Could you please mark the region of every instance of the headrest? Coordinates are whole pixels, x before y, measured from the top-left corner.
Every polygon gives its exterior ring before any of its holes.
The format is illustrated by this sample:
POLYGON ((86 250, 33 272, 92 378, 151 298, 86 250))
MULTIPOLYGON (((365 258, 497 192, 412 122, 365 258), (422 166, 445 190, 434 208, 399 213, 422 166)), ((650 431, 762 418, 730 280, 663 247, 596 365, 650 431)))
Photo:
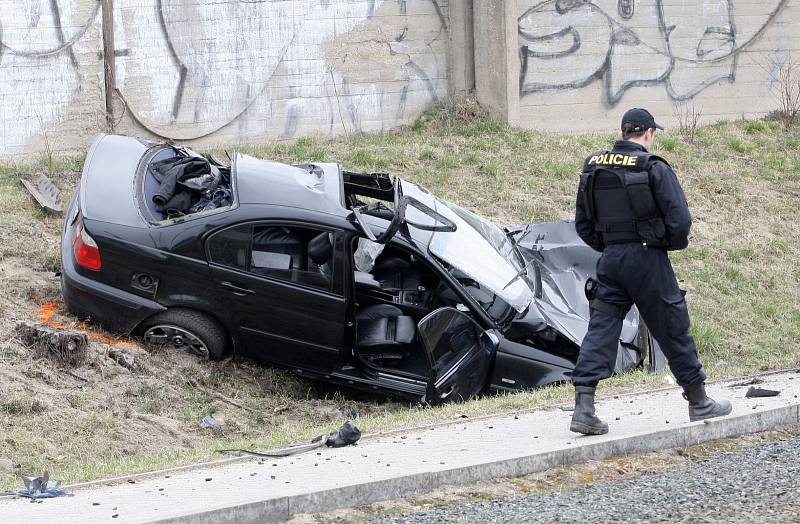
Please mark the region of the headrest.
POLYGON ((331 235, 328 233, 321 233, 313 238, 308 245, 308 255, 316 264, 321 265, 329 261, 333 252, 333 245, 331 239, 331 235))

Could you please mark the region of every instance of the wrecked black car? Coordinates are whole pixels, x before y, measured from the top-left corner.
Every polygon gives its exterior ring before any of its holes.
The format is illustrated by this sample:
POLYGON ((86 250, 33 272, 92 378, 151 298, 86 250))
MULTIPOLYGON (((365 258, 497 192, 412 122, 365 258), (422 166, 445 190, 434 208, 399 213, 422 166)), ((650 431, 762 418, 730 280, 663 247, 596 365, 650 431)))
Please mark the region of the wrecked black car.
MULTIPOLYGON (((67 310, 115 332, 141 336, 148 343, 169 346, 216 359, 228 353, 281 366, 306 377, 431 403, 466 399, 488 390, 504 392, 567 381, 588 323, 589 307, 583 284, 593 275, 597 255, 577 237, 570 221, 503 229, 463 208, 439 199, 419 185, 386 175, 347 172, 331 162, 292 166, 232 153, 230 165, 184 148, 121 136, 101 135, 88 152, 79 188, 69 204, 62 239, 62 292, 67 310)), ((663 359, 634 307, 625 320, 615 370, 663 366, 663 359)))

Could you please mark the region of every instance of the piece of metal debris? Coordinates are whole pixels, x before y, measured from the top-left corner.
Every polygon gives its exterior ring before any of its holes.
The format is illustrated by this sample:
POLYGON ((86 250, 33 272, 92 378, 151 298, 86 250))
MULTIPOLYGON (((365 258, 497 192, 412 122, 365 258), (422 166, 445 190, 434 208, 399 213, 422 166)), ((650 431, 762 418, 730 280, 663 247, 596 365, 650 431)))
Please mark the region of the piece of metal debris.
POLYGON ((59 215, 63 213, 63 207, 60 201, 60 191, 47 176, 42 173, 37 173, 32 180, 21 179, 21 182, 26 189, 33 197, 42 208, 51 213, 59 215))
POLYGON ((242 449, 226 449, 216 450, 220 453, 242 453, 255 456, 268 457, 282 457, 294 455, 302 453, 326 446, 329 447, 342 447, 355 444, 361 437, 361 433, 359 429, 353 425, 351 421, 348 421, 336 431, 329 434, 328 436, 322 435, 315 437, 310 444, 305 444, 295 445, 279 449, 263 451, 257 451, 242 449))
POLYGON ((208 429, 217 430, 221 429, 221 425, 213 416, 209 415, 203 418, 199 426, 204 429, 208 429))
POLYGON ((51 498, 63 496, 70 496, 72 495, 60 489, 60 481, 49 481, 49 474, 46 470, 40 477, 23 477, 23 481, 25 485, 25 489, 17 491, 17 495, 23 497, 33 499, 51 498))
POLYGON ((748 390, 745 395, 746 398, 773 397, 779 395, 781 391, 759 388, 751 386, 748 390))

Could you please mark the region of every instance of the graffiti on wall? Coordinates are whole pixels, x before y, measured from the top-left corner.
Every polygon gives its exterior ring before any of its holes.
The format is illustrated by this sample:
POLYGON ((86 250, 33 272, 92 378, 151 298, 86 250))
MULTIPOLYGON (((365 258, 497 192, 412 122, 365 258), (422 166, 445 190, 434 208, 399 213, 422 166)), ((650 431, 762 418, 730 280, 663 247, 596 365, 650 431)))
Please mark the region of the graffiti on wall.
MULTIPOLYGON (((332 134, 389 128, 401 124, 446 93, 446 0, 114 0, 114 31, 116 96, 127 115, 154 134, 171 139, 195 139, 223 131, 228 139, 253 137, 290 138, 310 133, 332 134)), ((41 123, 61 122, 87 82, 102 85, 102 32, 99 0, 0 0, 0 117, 7 123, 29 112, 30 125, 4 129, 0 138, 0 154, 18 148, 28 137, 41 133, 41 123)), ((98 99, 98 113, 104 104, 98 99)))
POLYGON ((627 89, 636 86, 663 85, 672 100, 683 101, 691 99, 706 88, 723 81, 735 82, 739 55, 762 35, 786 5, 788 0, 769 0, 760 9, 765 14, 748 17, 748 24, 738 24, 733 0, 549 0, 536 3, 518 18, 518 37, 520 49, 520 95, 553 90, 574 90, 598 81, 602 82, 605 102, 610 108, 619 103, 627 89))
POLYGON ((28 137, 38 135, 51 123, 63 119, 70 104, 82 88, 79 67, 79 44, 86 36, 99 12, 99 3, 95 0, 89 2, 46 0, 0 0, 0 123, 0 152, 22 149, 28 137))
POLYGON ((427 11, 438 28, 444 23, 437 4, 429 0, 352 0, 342 1, 298 0, 268 1, 128 0, 116 3, 115 11, 117 46, 127 52, 117 59, 118 87, 141 123, 156 133, 172 138, 189 139, 210 135, 246 115, 240 122, 242 135, 265 135, 270 121, 281 123, 281 137, 290 138, 301 128, 333 132, 336 127, 358 128, 363 121, 384 121, 377 111, 381 106, 406 104, 410 92, 417 106, 422 99, 435 100, 442 93, 444 65, 436 62, 444 55, 443 41, 433 41, 439 33, 427 25, 415 26, 403 15, 412 10, 419 15, 427 11), (387 60, 394 69, 387 73, 395 85, 383 84, 367 78, 355 86, 349 77, 360 75, 365 62, 336 63, 340 56, 326 56, 326 50, 355 31, 362 46, 378 42, 368 75, 383 72, 387 60), (385 27, 369 28, 369 21, 379 12, 385 27), (340 110, 350 121, 341 123, 340 110), (405 62, 397 63, 396 56, 406 56, 405 62), (439 47, 431 53, 429 47, 439 47))

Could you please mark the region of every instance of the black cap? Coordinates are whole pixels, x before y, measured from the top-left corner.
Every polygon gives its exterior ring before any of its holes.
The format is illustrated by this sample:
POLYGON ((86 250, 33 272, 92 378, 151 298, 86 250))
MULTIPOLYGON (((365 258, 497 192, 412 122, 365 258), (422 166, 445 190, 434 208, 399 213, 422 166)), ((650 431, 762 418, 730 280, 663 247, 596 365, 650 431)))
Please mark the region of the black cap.
POLYGON ((630 131, 637 132, 641 132, 653 128, 663 130, 665 128, 656 123, 652 114, 644 108, 634 108, 625 112, 622 118, 621 127, 623 127, 627 124, 631 124, 635 127, 630 131))

